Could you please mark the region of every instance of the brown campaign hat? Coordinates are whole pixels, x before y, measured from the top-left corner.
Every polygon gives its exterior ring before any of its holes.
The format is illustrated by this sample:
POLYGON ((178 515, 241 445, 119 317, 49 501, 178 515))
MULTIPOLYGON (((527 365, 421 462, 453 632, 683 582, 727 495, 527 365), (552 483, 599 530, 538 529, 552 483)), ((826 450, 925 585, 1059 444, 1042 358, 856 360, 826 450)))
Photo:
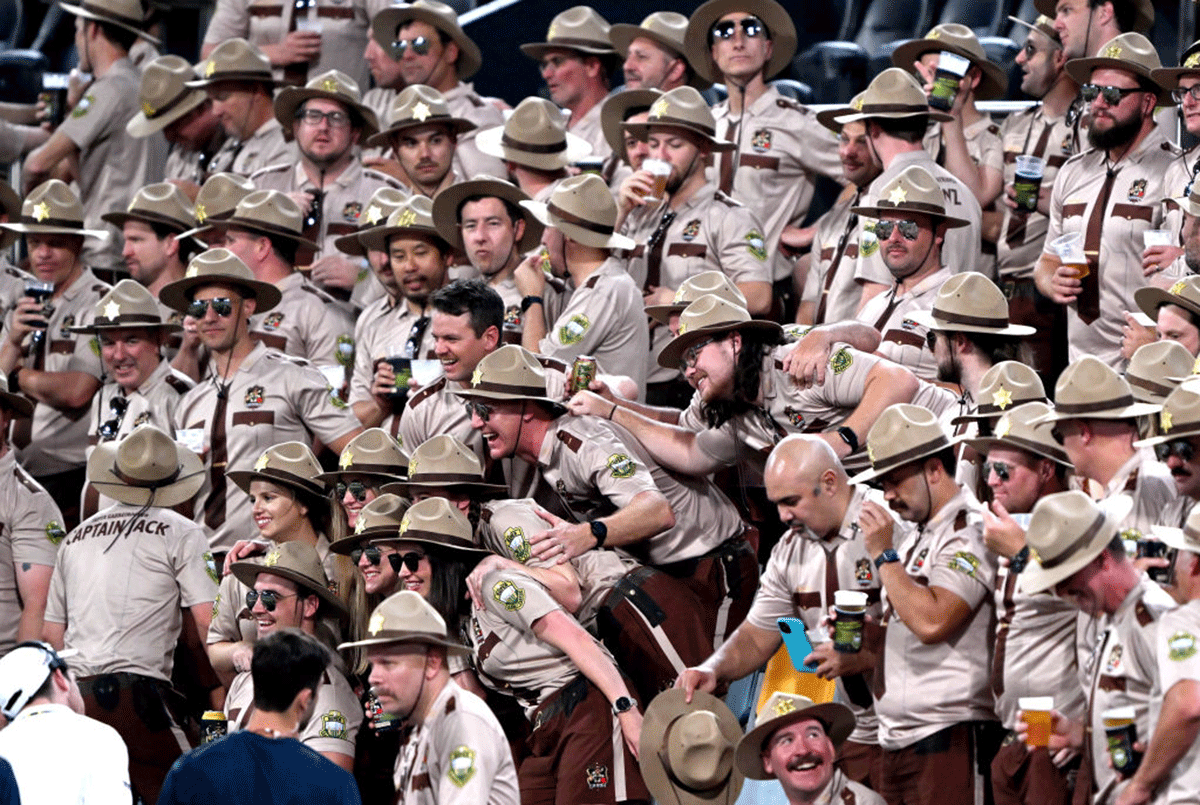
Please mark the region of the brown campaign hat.
POLYGON ((1132 499, 1126 494, 1107 499, 1103 509, 1084 492, 1073 490, 1044 496, 1035 504, 1026 534, 1031 560, 1020 577, 1020 587, 1025 593, 1034 594, 1051 589, 1083 568, 1100 554, 1119 531, 1120 524, 1132 506, 1132 499))
POLYGON ((0 385, 0 405, 5 405, 13 411, 18 418, 25 418, 31 416, 33 411, 34 405, 30 399, 22 395, 11 393, 9 390, 8 380, 7 376, 3 376, 0 385))
POLYGON ((687 703, 685 690, 675 688, 662 692, 651 701, 645 712, 639 742, 639 763, 646 786, 658 805, 734 805, 744 783, 743 773, 735 762, 735 751, 742 734, 740 723, 724 702, 703 691, 695 691, 687 703))
MULTIPOLYGON (((1136 15, 1132 30, 1142 33, 1148 33, 1153 25, 1155 17, 1155 11, 1151 0, 1111 0, 1115 8, 1127 7, 1131 6, 1136 9, 1136 15)), ((1054 20, 1058 0, 1035 0, 1034 6, 1038 12, 1054 20)))
POLYGON ((413 504, 404 515, 397 531, 393 535, 374 539, 372 543, 395 542, 416 542, 461 554, 464 559, 479 559, 491 552, 476 545, 471 524, 453 503, 442 497, 432 497, 413 504))
POLYGON ((92 322, 86 326, 66 328, 72 333, 90 335, 121 328, 147 328, 158 329, 165 333, 183 329, 179 324, 163 320, 160 307, 151 293, 140 283, 131 279, 122 279, 96 303, 92 322))
POLYGON ((893 66, 883 71, 872 80, 862 95, 861 108, 856 112, 836 117, 835 121, 840 124, 875 118, 900 119, 924 116, 935 122, 947 122, 954 119, 951 115, 928 107, 928 100, 920 83, 907 71, 893 66))
POLYGON ((482 56, 478 47, 462 30, 456 13, 452 7, 436 0, 416 0, 410 4, 388 7, 376 14, 371 23, 372 35, 376 42, 398 61, 393 48, 399 28, 410 21, 424 22, 449 37, 458 47, 459 55, 455 65, 457 77, 461 80, 466 80, 476 73, 482 65, 482 56))
POLYGON ((201 62, 196 66, 197 79, 186 82, 186 86, 201 89, 222 81, 258 82, 272 86, 276 85, 269 59, 257 46, 240 37, 235 37, 222 42, 201 62))
POLYGON ((547 397, 545 371, 537 357, 518 345, 511 344, 502 346, 485 356, 476 366, 469 385, 452 393, 461 397, 519 401, 529 400, 549 404, 558 411, 566 410, 562 402, 547 397))
POLYGON ((1124 376, 1136 399, 1141 402, 1161 404, 1174 388, 1184 379, 1191 375, 1195 359, 1189 350, 1176 341, 1162 340, 1140 346, 1132 355, 1124 376))
POLYGON ((1046 402, 1028 402, 1012 409, 1001 415, 994 428, 991 436, 970 438, 962 440, 982 456, 994 447, 1014 447, 1068 466, 1073 466, 1065 451, 1052 437, 1053 424, 1042 419, 1052 408, 1046 402))
POLYGON ((206 230, 230 218, 236 209, 238 203, 248 195, 256 190, 254 183, 242 175, 226 172, 220 172, 210 176, 200 188, 193 209, 194 219, 196 226, 182 233, 179 237, 190 237, 198 233, 202 228, 206 230))
POLYGON ((935 414, 922 406, 900 403, 886 408, 869 430, 866 448, 873 468, 851 478, 851 483, 861 483, 881 477, 893 469, 927 457, 950 447, 951 443, 935 414))
POLYGON ((980 333, 1001 336, 1019 337, 1033 335, 1037 328, 1024 325, 1009 324, 1009 304, 1003 292, 990 279, 979 273, 971 271, 953 275, 941 285, 930 310, 913 311, 907 317, 921 325, 942 332, 980 333))
POLYGON ((1165 89, 1172 90, 1178 88, 1178 79, 1187 74, 1200 75, 1200 40, 1191 44, 1183 54, 1180 60, 1180 66, 1172 68, 1160 68, 1152 71, 1152 79, 1165 89))
POLYGON ((893 65, 908 70, 913 69, 911 64, 930 52, 949 52, 966 59, 979 68, 982 74, 975 96, 978 100, 990 100, 1004 97, 1007 89, 1007 75, 1001 66, 990 61, 974 32, 966 26, 958 23, 944 23, 936 26, 927 33, 924 38, 911 40, 898 46, 891 56, 893 65))
POLYGON ((385 225, 389 216, 411 195, 406 191, 385 185, 376 190, 358 216, 358 231, 335 238, 334 245, 339 251, 355 256, 362 257, 366 255, 366 251, 356 235, 374 227, 385 225))
POLYGON ((685 54, 693 69, 700 77, 711 82, 723 81, 724 77, 713 61, 711 54, 711 31, 714 24, 728 13, 742 12, 758 17, 766 26, 772 42, 772 54, 763 71, 765 80, 772 79, 790 65, 796 49, 797 37, 795 27, 790 16, 783 6, 773 0, 709 0, 694 11, 690 17, 685 37, 685 54))
POLYGON ((1191 507, 1183 527, 1177 528, 1162 526, 1153 526, 1150 532, 1151 536, 1158 539, 1171 548, 1187 551, 1196 554, 1200 554, 1200 503, 1191 507))
MULTIPOLYGON (((439 233, 455 250, 466 253, 459 224, 459 214, 461 206, 466 200, 478 197, 497 197, 520 209, 521 202, 530 200, 529 196, 513 183, 481 173, 471 180, 455 183, 439 192, 433 200, 432 218, 439 233)), ((544 226, 533 216, 523 212, 521 216, 525 223, 524 232, 516 247, 519 252, 526 253, 536 248, 540 244, 544 226)))
POLYGON ((856 721, 852 711, 843 704, 831 702, 818 705, 806 696, 778 691, 770 696, 761 709, 755 728, 748 732, 739 742, 736 755, 738 768, 749 778, 763 780, 773 778, 763 770, 761 756, 766 742, 777 729, 802 720, 813 719, 821 722, 835 750, 841 746, 853 731, 856 721))
POLYGON ((520 46, 521 51, 531 58, 539 60, 551 49, 568 49, 591 55, 616 58, 618 54, 613 49, 610 40, 610 24, 590 6, 579 5, 559 13, 553 19, 547 31, 546 41, 538 43, 527 43, 520 46))
POLYGON ((298 541, 288 541, 273 546, 261 560, 246 560, 234 562, 230 568, 233 575, 248 587, 253 588, 258 575, 265 573, 284 578, 316 595, 324 602, 343 614, 347 612, 347 608, 340 598, 329 589, 329 582, 318 554, 312 546, 298 541))
POLYGON ((1149 286, 1136 289, 1134 299, 1140 310, 1153 320, 1157 320, 1159 306, 1166 304, 1175 305, 1200 318, 1200 276, 1191 275, 1176 282, 1168 289, 1149 286))
POLYGON ((615 153, 625 162, 629 161, 625 146, 623 124, 628 118, 643 111, 648 113, 653 103, 663 94, 661 90, 654 88, 626 89, 610 95, 601 104, 601 127, 606 140, 615 153))
POLYGON ((685 308, 680 315, 678 335, 666 344, 657 357, 658 364, 665 368, 677 368, 686 350, 696 343, 715 335, 732 331, 745 331, 756 330, 777 335, 782 333, 782 328, 774 322, 752 319, 747 310, 718 295, 708 294, 699 297, 685 308))
POLYGON ((384 485, 383 491, 406 496, 414 489, 423 489, 451 487, 467 487, 482 493, 505 492, 507 487, 486 482, 482 464, 477 454, 461 441, 449 434, 439 434, 427 440, 415 449, 409 459, 408 481, 384 485))
POLYGON ((177 55, 163 55, 154 59, 143 68, 139 88, 139 111, 126 125, 126 131, 130 136, 142 138, 163 130, 167 126, 203 103, 208 98, 203 91, 187 87, 186 82, 197 79, 192 64, 177 55))
POLYGON ((160 301, 172 309, 185 313, 191 301, 192 291, 199 287, 216 284, 236 286, 244 288, 249 297, 256 299, 256 312, 265 312, 278 304, 281 298, 281 292, 272 284, 259 281, 241 259, 225 248, 212 248, 192 258, 183 278, 164 286, 160 292, 160 301))
POLYGON ((144 186, 137 191, 125 210, 105 213, 100 218, 119 227, 129 220, 164 226, 174 230, 177 237, 192 226, 195 212, 191 203, 178 186, 169 182, 163 182, 144 186))
MULTIPOLYGON (((630 46, 638 38, 648 39, 687 62, 685 38, 689 20, 685 15, 670 11, 655 11, 644 18, 640 24, 636 25, 625 23, 612 24, 609 33, 610 41, 620 56, 627 57, 630 46)), ((690 85, 701 91, 708 89, 713 83, 697 74, 689 66, 690 85)))
POLYGON ((1057 379, 1055 394, 1055 410, 1047 415, 1047 421, 1054 421, 1079 418, 1124 419, 1147 415, 1158 411, 1157 405, 1136 402, 1129 384, 1116 371, 1093 356, 1085 356, 1067 367, 1057 379))
POLYGON ((87 478, 100 493, 121 502, 136 506, 171 507, 193 499, 199 491, 204 481, 204 467, 200 457, 172 439, 169 435, 150 424, 142 424, 126 437, 118 441, 100 442, 94 449, 87 462, 87 478))
POLYGON ((453 116, 442 93, 431 87, 417 84, 408 86, 395 96, 389 108, 386 129, 366 139, 366 145, 372 147, 382 147, 387 146, 392 135, 411 128, 430 125, 443 125, 456 134, 476 129, 475 124, 468 120, 453 116))
POLYGON ((864 91, 853 96, 848 105, 843 107, 835 107, 823 110, 817 113, 816 118, 818 123, 833 132, 840 134, 844 125, 838 122, 838 118, 861 112, 866 93, 864 91))
POLYGON ((699 136, 714 151, 732 150, 736 147, 735 143, 716 137, 715 118, 707 103, 697 90, 689 86, 682 86, 665 93, 652 104, 647 121, 643 123, 622 123, 623 130, 631 132, 640 139, 646 139, 651 128, 666 128, 699 136))
POLYGON ((309 99, 318 98, 335 101, 345 106, 353 118, 355 114, 360 118, 361 136, 366 139, 378 132, 379 126, 375 112, 361 102, 361 90, 355 80, 338 70, 332 69, 310 79, 304 87, 284 87, 274 99, 274 116, 289 135, 293 130, 297 110, 309 99))
POLYGON ((1060 48, 1062 47, 1061 37, 1058 32, 1054 27, 1054 20, 1053 13, 1049 16, 1040 12, 1034 22, 1030 23, 1015 16, 1008 16, 1008 19, 1012 22, 1031 31, 1035 31, 1043 35, 1050 40, 1052 44, 1060 48))
POLYGON ((475 145, 483 154, 538 170, 557 171, 590 155, 592 147, 586 140, 566 130, 566 121, 561 109, 548 100, 535 97, 524 98, 506 119, 503 125, 481 130, 475 136, 475 145))
POLYGON ((671 304, 647 306, 645 310, 648 316, 661 324, 668 325, 672 314, 682 313, 693 301, 707 294, 715 295, 740 308, 745 308, 747 303, 743 294, 723 271, 709 270, 688 277, 676 291, 671 304))
POLYGON ((261 235, 284 239, 319 251, 320 245, 303 236, 304 222, 304 213, 299 204, 289 195, 279 190, 257 190, 241 198, 232 215, 220 222, 201 227, 196 231, 208 231, 218 226, 241 229, 261 235))
POLYGON ((952 426, 964 422, 998 417, 1015 406, 1034 401, 1047 402, 1047 397, 1041 377, 1026 364, 1012 360, 994 364, 981 378, 975 413, 956 417, 951 420, 952 426))
POLYGON ((1200 436, 1200 379, 1190 379, 1182 382, 1167 395, 1162 404, 1158 417, 1157 435, 1134 442, 1135 447, 1150 447, 1176 439, 1200 436))
POLYGON ((398 495, 384 492, 359 509, 354 531, 349 535, 330 543, 330 550, 343 555, 349 555, 356 547, 381 537, 393 538, 398 531, 404 515, 411 505, 409 501, 398 495))
POLYGON ((1107 42, 1100 48, 1096 57, 1072 59, 1066 63, 1066 70, 1070 77, 1080 84, 1090 83, 1092 70, 1104 68, 1123 70, 1143 79, 1158 88, 1158 104, 1171 104, 1170 92, 1159 84, 1153 77, 1154 71, 1162 67, 1159 56, 1153 44, 1141 33, 1128 32, 1120 34, 1107 42))
POLYGON ((155 45, 161 45, 161 41, 144 30, 145 16, 141 0, 84 0, 78 3, 59 2, 63 10, 78 17, 97 22, 110 23, 133 33, 155 45))
POLYGON ((108 234, 102 231, 85 229, 82 206, 79 198, 69 186, 57 179, 50 179, 33 189, 24 199, 19 216, 0 226, 11 232, 20 233, 79 235, 107 240, 108 234))
POLYGON ((353 438, 344 448, 339 456, 338 467, 336 471, 322 473, 318 478, 325 482, 335 481, 347 475, 363 475, 387 481, 396 481, 405 477, 408 471, 409 459, 397 439, 382 428, 368 428, 353 438))
POLYGON ((418 593, 411 590, 403 590, 389 597, 373 610, 367 626, 367 637, 358 641, 342 643, 338 646, 339 650, 360 647, 389 644, 417 643, 440 646, 446 649, 447 653, 461 656, 470 652, 468 648, 449 639, 444 621, 429 602, 418 593))
POLYGON ((433 222, 433 201, 429 197, 421 195, 412 195, 404 200, 389 216, 385 225, 373 227, 355 234, 359 241, 366 249, 378 251, 387 251, 389 238, 403 234, 423 236, 441 245, 444 252, 450 252, 451 248, 445 241, 433 222))
POLYGON ((947 214, 942 191, 935 178, 923 166, 911 165, 882 186, 873 205, 851 207, 851 213, 879 219, 884 213, 914 212, 940 219, 950 228, 966 227, 970 222, 947 214))
POLYGON ((565 236, 583 245, 596 248, 632 249, 637 245, 632 239, 615 231, 617 216, 616 203, 604 180, 596 174, 586 173, 570 177, 558 183, 547 202, 525 200, 520 205, 531 212, 533 216, 545 226, 555 228, 565 236))
POLYGON ((293 441, 271 446, 261 453, 251 468, 241 467, 227 472, 227 477, 248 495, 251 482, 258 480, 270 481, 321 498, 326 495, 327 490, 321 478, 321 467, 310 447, 304 443, 293 441))

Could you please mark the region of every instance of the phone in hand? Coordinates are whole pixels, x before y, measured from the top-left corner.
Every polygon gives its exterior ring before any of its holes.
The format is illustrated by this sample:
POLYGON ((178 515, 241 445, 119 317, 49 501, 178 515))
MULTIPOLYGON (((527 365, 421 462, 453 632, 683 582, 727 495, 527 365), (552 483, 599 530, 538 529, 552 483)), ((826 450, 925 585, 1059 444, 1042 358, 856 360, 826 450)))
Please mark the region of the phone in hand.
POLYGON ((811 666, 805 665, 804 661, 814 650, 808 637, 805 625, 801 619, 793 617, 778 618, 777 623, 784 643, 794 668, 798 671, 804 673, 815 673, 815 665, 811 666))

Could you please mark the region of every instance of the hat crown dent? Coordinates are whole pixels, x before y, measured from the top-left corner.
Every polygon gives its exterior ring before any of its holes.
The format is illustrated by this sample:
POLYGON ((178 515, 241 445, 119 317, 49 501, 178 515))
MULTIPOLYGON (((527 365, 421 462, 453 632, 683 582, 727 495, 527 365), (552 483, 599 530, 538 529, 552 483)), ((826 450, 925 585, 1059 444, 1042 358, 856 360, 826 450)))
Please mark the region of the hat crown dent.
POLYGON ((936 26, 928 32, 924 38, 928 40, 934 40, 941 44, 948 44, 959 48, 971 54, 973 58, 982 61, 987 61, 987 57, 978 38, 972 29, 960 23, 944 23, 936 26))
POLYGON ((680 315, 679 330, 680 335, 700 329, 718 327, 746 323, 752 320, 746 309, 730 302, 716 294, 707 294, 699 297, 688 305, 680 315))
POLYGON ((289 541, 275 545, 262 565, 256 565, 253 573, 255 577, 264 573, 279 575, 274 571, 285 570, 302 578, 297 579, 290 575, 284 577, 314 592, 328 592, 329 582, 318 554, 312 546, 298 541, 289 541))
POLYGON ((359 512, 355 531, 360 534, 362 530, 382 528, 389 529, 398 529, 403 517, 409 507, 408 502, 399 496, 391 493, 385 493, 378 496, 364 506, 359 512))
MULTIPOLYGON (((227 215, 235 211, 239 202, 256 190, 255 185, 246 177, 226 172, 211 175, 201 187, 197 195, 195 206, 198 218, 202 208, 206 219, 227 215)), ((205 223, 201 219, 199 223, 205 223)))
POLYGON ((712 295, 717 296, 741 308, 747 307, 745 297, 727 275, 720 271, 706 271, 687 278, 677 290, 674 299, 674 304, 690 304, 705 295, 712 295))
POLYGON ((1106 364, 1093 356, 1084 356, 1066 368, 1057 380, 1055 399, 1059 405, 1114 401, 1132 397, 1132 391, 1127 381, 1106 364))
POLYGON ((444 620, 427 600, 413 590, 403 590, 385 599, 373 612, 368 625, 368 633, 373 636, 385 631, 411 633, 413 638, 428 637, 443 640, 447 640, 447 631, 444 620))
POLYGON ((924 168, 915 165, 907 168, 882 187, 875 206, 894 208, 898 211, 908 210, 942 216, 946 215, 944 196, 935 178, 924 168), (932 212, 929 207, 937 208, 932 212))
POLYGON ((303 231, 303 212, 298 203, 287 194, 277 190, 257 190, 242 198, 236 206, 233 218, 239 223, 266 225, 273 228, 281 228, 299 236, 303 231))
POLYGON ((21 216, 39 221, 54 219, 58 221, 69 221, 73 225, 83 226, 83 212, 80 199, 68 185, 58 179, 50 179, 33 189, 26 197, 22 206, 21 216))
POLYGON ((1131 376, 1165 382, 1171 377, 1181 378, 1190 375, 1195 359, 1187 349, 1178 342, 1171 340, 1162 340, 1143 345, 1135 351, 1126 370, 1126 377, 1131 376))
POLYGON ((165 433, 152 425, 142 425, 137 428, 119 444, 116 451, 115 467, 120 477, 130 485, 142 485, 149 486, 172 478, 178 473, 180 464, 177 444, 165 433))
POLYGON ((671 90, 665 93, 655 101, 651 108, 647 122, 650 126, 667 124, 677 121, 701 126, 715 132, 715 119, 709 106, 700 93, 693 87, 685 85, 671 90))
POLYGON ((1200 380, 1192 379, 1183 382, 1170 392, 1163 403, 1163 413, 1172 424, 1172 428, 1178 428, 1182 426, 1193 428, 1200 426, 1200 380))
MULTIPOLYGON (((867 441, 872 466, 888 463, 891 467, 889 460, 912 449, 924 446, 932 446, 939 441, 943 443, 941 447, 950 447, 949 441, 935 414, 922 406, 900 403, 886 408, 869 431, 867 441)), ((935 447, 927 453, 913 457, 913 462, 941 448, 935 447)))
POLYGON ((438 535, 471 545, 475 544, 471 524, 453 503, 442 497, 431 497, 414 504, 405 512, 404 519, 409 526, 401 532, 417 530, 438 535))
POLYGON ((156 58, 146 65, 142 73, 139 89, 139 104, 148 116, 152 116, 176 99, 194 92, 203 92, 185 87, 185 82, 197 78, 191 64, 179 56, 168 54, 156 58))
POLYGON ((578 5, 561 12, 554 17, 547 31, 546 40, 547 44, 555 45, 555 40, 562 38, 593 42, 596 47, 609 47, 609 38, 610 24, 590 6, 578 5))
POLYGON ((401 471, 410 462, 395 439, 383 428, 373 427, 365 430, 350 441, 343 450, 339 466, 340 470, 352 473, 355 464, 381 464, 395 466, 401 471))
MULTIPOLYGON (((162 324, 161 312, 155 299, 145 287, 135 280, 126 278, 121 280, 98 301, 94 308, 94 318, 112 320, 122 316, 138 315, 143 317, 152 316, 162 324)), ((155 322, 140 320, 135 323, 129 323, 130 327, 145 326, 154 326, 155 322)))
POLYGON ((426 85, 416 84, 405 87, 395 98, 389 110, 388 127, 392 128, 409 123, 423 124, 427 122, 436 123, 442 122, 436 118, 450 118, 451 114, 444 95, 437 90, 426 85))
POLYGON ((177 186, 167 181, 145 185, 136 191, 127 208, 127 213, 151 213, 169 218, 185 228, 190 227, 195 211, 187 198, 177 186))
POLYGON ((589 222, 613 228, 617 222, 618 211, 615 200, 601 176, 591 173, 584 173, 564 180, 560 183, 550 197, 550 204, 565 212, 589 222))
POLYGON ((247 73, 261 73, 266 81, 272 81, 272 72, 269 59, 257 46, 240 37, 234 37, 223 42, 216 47, 205 61, 204 76, 210 80, 221 80, 222 74, 235 73, 240 75, 247 73))
POLYGON ((420 481, 423 475, 434 474, 442 475, 448 474, 477 477, 480 481, 484 480, 483 468, 478 456, 463 443, 450 434, 439 434, 427 440, 415 449, 410 459, 410 481, 420 481))
POLYGON ((504 123, 503 130, 504 136, 518 145, 522 143, 540 146, 562 143, 562 149, 566 150, 566 125, 564 117, 559 108, 546 99, 529 97, 521 101, 504 123))
POLYGON ((1046 399, 1045 389, 1040 376, 1027 365, 1017 361, 1004 361, 990 368, 981 379, 979 400, 988 400, 1002 388, 1007 389, 1010 395, 1010 400, 1014 405, 1031 401, 1041 401, 1046 399))
POLYGON ((872 80, 862 95, 862 107, 881 105, 898 105, 928 108, 928 101, 921 86, 910 73, 900 67, 891 67, 884 70, 872 80))
POLYGON ((934 304, 934 316, 938 312, 967 315, 997 320, 1002 319, 1007 321, 1009 317, 1009 308, 1008 301, 999 287, 987 277, 976 272, 962 272, 945 281, 937 293, 934 304))
POLYGON ((1046 495, 1035 504, 1027 531, 1027 540, 1032 553, 1044 567, 1047 562, 1054 568, 1088 546, 1078 542, 1103 514, 1102 509, 1083 492, 1078 489, 1046 495))
MULTIPOLYGON (((1011 440, 1018 440, 1037 443, 1047 452, 1058 454, 1064 452, 1052 437, 1053 423, 1049 421, 1037 421, 1053 410, 1047 403, 1039 401, 1030 401, 1022 404, 1005 412, 997 422, 994 433, 997 440, 1004 442, 1011 440)), ((1018 444, 1019 449, 1025 449, 1018 444)))
POLYGON ((250 281, 255 281, 253 274, 243 261, 227 249, 220 247, 214 247, 200 253, 189 262, 186 277, 211 277, 216 283, 224 279, 250 281))
POLYGON ((324 472, 308 445, 297 441, 278 444, 267 448, 260 456, 259 461, 266 459, 265 466, 275 471, 309 483, 321 484, 316 477, 324 472))
POLYGON ((545 370, 532 354, 518 345, 510 344, 501 347, 484 357, 478 364, 472 378, 472 386, 477 386, 481 383, 540 388, 543 397, 545 393, 545 370))
POLYGON ((697 710, 682 715, 671 724, 664 738, 667 748, 667 758, 672 774, 688 788, 703 790, 722 785, 732 772, 734 763, 734 746, 722 732, 716 714, 706 710, 697 710))

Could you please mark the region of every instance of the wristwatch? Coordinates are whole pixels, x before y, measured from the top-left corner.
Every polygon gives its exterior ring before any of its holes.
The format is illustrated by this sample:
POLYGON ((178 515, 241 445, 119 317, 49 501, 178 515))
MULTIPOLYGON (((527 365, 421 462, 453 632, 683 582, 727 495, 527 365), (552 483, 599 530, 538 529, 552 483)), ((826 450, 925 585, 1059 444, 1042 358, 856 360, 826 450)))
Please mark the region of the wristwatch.
POLYGON ((620 696, 614 701, 612 706, 613 714, 617 716, 630 711, 636 707, 636 703, 631 697, 625 696, 620 696))
POLYGON ((543 297, 535 295, 527 295, 522 298, 520 305, 520 309, 521 313, 525 313, 533 304, 544 305, 543 297))
POLYGON ((877 569, 881 568, 883 564, 897 562, 901 561, 900 557, 895 550, 890 548, 883 551, 879 556, 874 559, 874 564, 877 569))
POLYGON ((597 540, 595 548, 599 548, 603 546, 608 535, 607 525, 599 520, 590 520, 589 525, 592 536, 597 540))
POLYGON ((850 448, 851 453, 857 451, 860 444, 856 433, 849 427, 843 426, 838 428, 836 432, 839 436, 850 448))

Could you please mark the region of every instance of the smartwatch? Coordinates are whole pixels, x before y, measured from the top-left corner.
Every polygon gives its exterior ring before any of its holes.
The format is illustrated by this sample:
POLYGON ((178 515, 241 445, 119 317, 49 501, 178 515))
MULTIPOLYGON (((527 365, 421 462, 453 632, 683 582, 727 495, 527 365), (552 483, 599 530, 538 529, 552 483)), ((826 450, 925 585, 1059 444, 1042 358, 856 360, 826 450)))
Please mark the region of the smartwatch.
POLYGON ((589 525, 592 536, 597 540, 595 548, 599 548, 603 546, 608 535, 607 525, 599 520, 590 520, 589 525))
POLYGON ((883 551, 879 556, 874 559, 874 564, 877 569, 881 568, 883 564, 897 562, 901 561, 897 552, 893 549, 890 548, 883 551))
POLYGON ((836 432, 839 436, 850 448, 851 453, 857 451, 860 445, 859 440, 855 432, 849 427, 844 426, 837 428, 836 432))

